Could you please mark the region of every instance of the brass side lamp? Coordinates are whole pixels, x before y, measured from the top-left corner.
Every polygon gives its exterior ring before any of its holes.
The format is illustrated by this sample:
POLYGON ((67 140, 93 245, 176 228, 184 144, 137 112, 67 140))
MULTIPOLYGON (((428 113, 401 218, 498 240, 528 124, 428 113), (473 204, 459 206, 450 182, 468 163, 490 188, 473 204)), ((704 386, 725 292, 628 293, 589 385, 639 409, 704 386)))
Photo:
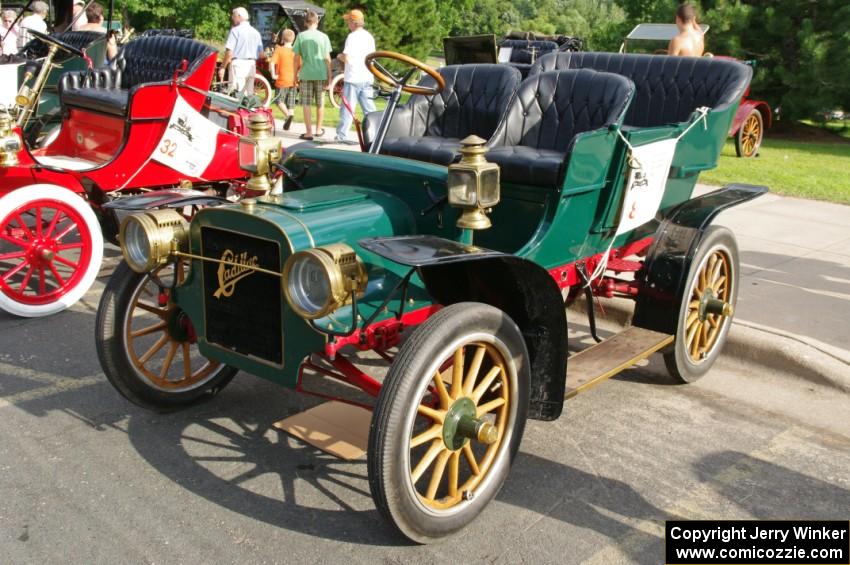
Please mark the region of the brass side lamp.
POLYGON ((256 113, 251 116, 249 123, 250 135, 241 137, 238 143, 238 154, 240 168, 252 174, 247 183, 247 190, 258 193, 268 193, 272 187, 268 175, 271 170, 271 163, 278 161, 282 154, 282 143, 280 139, 271 135, 272 127, 265 115, 256 113))
POLYGON ((15 130, 15 121, 5 108, 0 108, 0 167, 7 167, 19 165, 18 154, 23 147, 21 139, 15 130))
POLYGON ((460 162, 450 165, 447 179, 449 204, 462 209, 462 213, 457 222, 457 227, 464 229, 477 230, 490 228, 492 223, 485 213, 500 202, 500 176, 498 164, 487 162, 484 156, 487 151, 485 146, 486 140, 472 134, 461 141, 462 147, 460 151, 463 156, 460 162))

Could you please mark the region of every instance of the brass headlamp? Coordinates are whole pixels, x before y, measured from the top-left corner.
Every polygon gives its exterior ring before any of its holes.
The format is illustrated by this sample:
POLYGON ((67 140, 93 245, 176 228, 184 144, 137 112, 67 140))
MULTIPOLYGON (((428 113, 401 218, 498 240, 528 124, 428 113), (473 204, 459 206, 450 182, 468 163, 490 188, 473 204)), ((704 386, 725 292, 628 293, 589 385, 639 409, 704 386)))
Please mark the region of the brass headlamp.
POLYGON ((122 253, 128 265, 133 270, 138 273, 145 273, 166 264, 173 251, 188 251, 189 231, 189 222, 174 209, 158 209, 133 214, 126 217, 121 224, 119 237, 122 253))
POLYGON ((267 118, 264 114, 256 113, 250 117, 249 124, 250 135, 239 138, 238 147, 239 167, 252 174, 247 183, 247 190, 262 193, 268 193, 272 188, 268 175, 271 170, 271 163, 278 161, 282 154, 282 140, 271 135, 272 127, 267 118))
POLYGON ((352 294, 361 295, 365 292, 368 281, 367 275, 362 261, 351 247, 342 243, 337 243, 300 251, 292 255, 284 265, 282 282, 285 296, 291 308, 299 315, 307 319, 316 319, 327 315, 350 301, 352 294))
POLYGON ((15 130, 15 122, 6 109, 2 108, 0 111, 0 167, 5 167, 14 166, 19 163, 18 154, 22 148, 22 142, 20 137, 15 130))
POLYGON ((449 166, 447 183, 449 204, 463 210, 457 224, 458 228, 475 230, 489 228, 492 224, 484 212, 500 203, 500 186, 499 165, 487 162, 484 156, 487 151, 485 145, 487 141, 473 134, 461 141, 463 147, 459 150, 463 156, 460 162, 449 166))

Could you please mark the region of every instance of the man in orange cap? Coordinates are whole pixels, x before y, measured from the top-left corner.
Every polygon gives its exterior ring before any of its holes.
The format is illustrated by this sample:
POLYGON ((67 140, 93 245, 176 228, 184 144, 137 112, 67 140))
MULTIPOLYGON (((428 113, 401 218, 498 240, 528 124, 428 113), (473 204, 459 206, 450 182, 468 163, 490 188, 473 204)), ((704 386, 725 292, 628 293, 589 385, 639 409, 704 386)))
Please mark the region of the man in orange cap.
POLYGON ((364 29, 365 19, 362 11, 353 9, 343 16, 349 28, 350 32, 346 39, 344 50, 336 57, 345 65, 343 95, 351 107, 351 112, 343 104, 340 108, 340 122, 337 128, 335 140, 342 142, 349 141, 347 136, 353 119, 352 113, 355 109, 355 104, 359 103, 364 114, 375 110, 372 87, 372 75, 365 66, 365 56, 376 50, 374 37, 364 29))

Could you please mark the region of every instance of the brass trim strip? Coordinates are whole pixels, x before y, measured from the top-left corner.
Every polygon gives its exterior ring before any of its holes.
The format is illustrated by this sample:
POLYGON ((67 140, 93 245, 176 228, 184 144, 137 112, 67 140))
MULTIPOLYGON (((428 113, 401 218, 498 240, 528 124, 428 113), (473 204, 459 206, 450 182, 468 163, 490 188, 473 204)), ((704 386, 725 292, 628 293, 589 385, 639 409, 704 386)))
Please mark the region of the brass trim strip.
POLYGON ((301 226, 305 233, 310 243, 311 249, 316 247, 315 241, 307 225, 299 218, 295 215, 281 208, 276 210, 276 212, 284 215, 297 223, 301 226))
POLYGON ((248 266, 240 263, 207 257, 179 251, 175 251, 171 254, 177 257, 200 260, 201 261, 206 261, 229 266, 234 266, 274 276, 281 278, 283 273, 273 271, 258 267, 248 266))

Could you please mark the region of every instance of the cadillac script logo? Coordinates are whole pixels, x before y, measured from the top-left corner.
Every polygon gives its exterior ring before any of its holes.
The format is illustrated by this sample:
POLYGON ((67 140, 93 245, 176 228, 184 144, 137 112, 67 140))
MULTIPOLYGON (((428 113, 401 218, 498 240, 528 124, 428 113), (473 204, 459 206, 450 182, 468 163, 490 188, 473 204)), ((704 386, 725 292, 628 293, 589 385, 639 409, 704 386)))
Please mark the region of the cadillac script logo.
POLYGON ((228 263, 221 263, 218 268, 217 275, 219 287, 213 294, 214 298, 227 297, 231 297, 235 291, 236 284, 241 280, 255 272, 254 268, 259 267, 259 261, 257 256, 248 256, 248 252, 243 252, 236 254, 232 251, 228 249, 223 252, 220 260, 228 263))

